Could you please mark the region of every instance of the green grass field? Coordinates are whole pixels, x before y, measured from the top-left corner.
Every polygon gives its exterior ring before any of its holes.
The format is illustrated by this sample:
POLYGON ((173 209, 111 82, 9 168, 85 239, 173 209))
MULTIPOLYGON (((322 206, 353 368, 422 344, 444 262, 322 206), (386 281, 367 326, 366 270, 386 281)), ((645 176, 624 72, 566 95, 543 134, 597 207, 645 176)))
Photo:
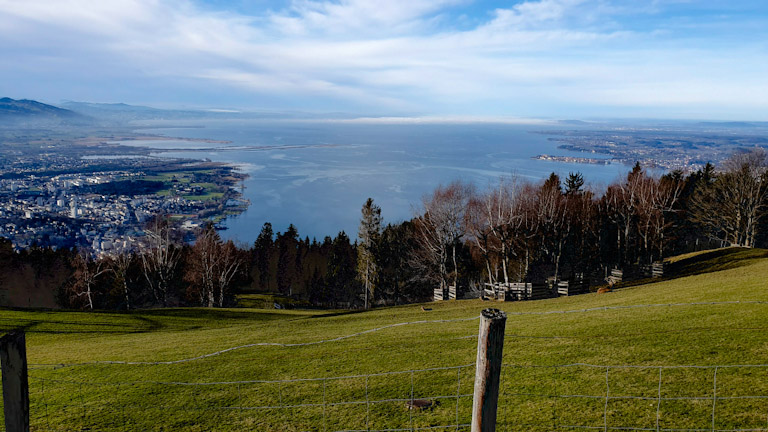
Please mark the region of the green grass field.
MULTIPOLYGON (((497 307, 508 313, 497 430, 583 430, 587 428, 620 430, 768 430, 768 377, 768 367, 658 368, 662 366, 760 365, 768 363, 768 255, 767 251, 730 249, 672 259, 670 271, 685 276, 610 292, 531 302, 452 301, 414 305, 359 312, 255 309, 173 309, 120 313, 102 313, 0 310, 0 327, 27 329, 32 430, 264 431, 415 430, 465 430, 470 417, 471 395, 473 384, 478 316, 482 308, 497 307), (266 342, 292 344, 329 340, 399 323, 416 322, 331 341, 299 346, 250 346, 191 361, 169 364, 89 364, 65 367, 49 366, 104 361, 164 362, 196 357, 236 346, 266 342), (430 410, 409 411, 404 402, 412 397, 438 401, 430 410), (466 318, 470 320, 447 322, 423 322, 466 318)), ((261 297, 249 297, 250 306, 260 305, 261 297)))
POLYGON ((203 189, 201 194, 185 194, 181 195, 184 199, 192 200, 207 201, 221 199, 229 187, 208 182, 199 182, 195 180, 196 178, 195 174, 213 174, 211 170, 197 170, 193 171, 178 171, 153 175, 144 176, 143 180, 157 181, 161 181, 165 183, 165 188, 164 188, 155 193, 160 196, 171 196, 176 194, 173 189, 174 180, 177 184, 186 186, 199 187, 203 189))

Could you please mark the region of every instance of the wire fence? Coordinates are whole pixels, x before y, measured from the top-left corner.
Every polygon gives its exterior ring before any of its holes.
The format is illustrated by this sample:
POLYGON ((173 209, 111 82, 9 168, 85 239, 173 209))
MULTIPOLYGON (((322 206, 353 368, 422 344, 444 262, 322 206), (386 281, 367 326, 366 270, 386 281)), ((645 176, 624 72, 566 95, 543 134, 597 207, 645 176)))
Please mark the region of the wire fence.
MULTIPOLYGON (((470 430, 475 364, 353 375, 272 380, 222 380, 205 382, 206 373, 191 374, 179 364, 215 357, 237 350, 260 347, 290 348, 339 342, 384 330, 406 326, 476 321, 478 316, 468 318, 412 321, 388 325, 332 338, 297 343, 261 342, 235 346, 204 354, 172 360, 146 361, 111 360, 76 363, 41 363, 29 365, 29 388, 32 431, 69 431, 266 430, 299 431, 465 431, 470 430), (118 365, 141 365, 145 368, 123 368, 118 365)), ((744 365, 604 365, 576 363, 555 365, 503 364, 497 422, 498 431, 540 431, 565 430, 717 432, 768 431, 768 364, 744 365)), ((768 304, 760 301, 630 305, 556 311, 506 312, 511 316, 593 312, 616 309, 747 304, 768 304)), ((194 372, 230 368, 223 357, 207 363, 195 363, 194 372)), ((529 337, 558 338, 567 336, 533 336, 529 337)), ((529 336, 507 333, 514 338, 529 336)))
POLYGON ((539 366, 504 364, 499 406, 502 413, 501 430, 583 430, 670 431, 684 432, 707 431, 768 431, 768 365, 649 366, 645 365, 598 365, 578 363, 572 364, 539 366))
MULTIPOLYGON (((65 370, 35 370, 30 373, 30 393, 33 430, 44 431, 266 430, 347 432, 356 431, 469 431, 475 364, 344 376, 280 380, 257 380, 198 382, 174 381, 119 381, 108 375, 97 381, 67 379, 65 370)), ((554 365, 528 365, 504 364, 502 369, 497 431, 601 430, 606 431, 725 432, 768 431, 768 365, 685 365, 681 366, 633 365, 601 365, 577 363, 554 365)))
POLYGON ((85 381, 30 375, 30 397, 32 405, 32 421, 35 430, 95 430, 106 431, 151 430, 297 430, 328 431, 401 431, 433 430, 456 431, 468 430, 471 417, 472 392, 474 380, 474 364, 455 366, 360 375, 282 380, 258 380, 207 382, 154 381, 85 381))
MULTIPOLYGON (((173 360, 154 360, 144 361, 106 360, 72 363, 31 363, 29 368, 40 368, 47 367, 62 368, 97 365, 170 365, 191 362, 218 356, 231 352, 250 348, 267 347, 276 347, 291 348, 318 345, 343 341, 390 329, 408 326, 431 324, 460 323, 479 320, 480 315, 470 317, 453 319, 420 320, 390 324, 336 337, 305 342, 288 343, 284 342, 257 342, 229 347, 209 353, 173 360)), ((653 304, 620 305, 575 309, 544 311, 505 312, 509 316, 533 316, 584 313, 628 309, 664 308, 675 307, 700 306, 749 305, 767 305, 768 301, 724 301, 720 302, 659 303, 653 304)), ((578 336, 544 336, 512 334, 508 333, 507 337, 552 339, 569 338, 581 338, 578 336)), ((476 334, 460 337, 465 339, 476 338, 476 334)), ((754 330, 762 330, 760 327, 754 330)), ((624 337, 623 334, 616 337, 624 337)))
POLYGON ((307 342, 290 343, 270 342, 259 342, 240 345, 230 347, 206 354, 173 360, 137 361, 111 360, 107 360, 73 363, 35 363, 28 365, 32 368, 42 368, 46 367, 65 368, 81 366, 104 365, 171 365, 185 363, 209 358, 219 356, 226 353, 249 348, 266 347, 280 347, 287 348, 304 347, 329 343, 338 342, 389 329, 406 326, 425 324, 440 324, 473 321, 479 320, 480 316, 472 316, 474 317, 453 319, 423 320, 414 321, 391 324, 333 338, 316 340, 307 342))

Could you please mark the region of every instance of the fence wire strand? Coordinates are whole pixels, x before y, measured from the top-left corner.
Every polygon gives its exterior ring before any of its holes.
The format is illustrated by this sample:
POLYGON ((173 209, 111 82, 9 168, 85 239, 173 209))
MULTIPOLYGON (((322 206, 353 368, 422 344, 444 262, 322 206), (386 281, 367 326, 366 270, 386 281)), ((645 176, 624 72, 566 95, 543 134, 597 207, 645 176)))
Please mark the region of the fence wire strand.
MULTIPOLYGON (((121 387, 125 392, 131 386, 150 386, 204 389, 222 385, 224 390, 231 387, 236 403, 232 405, 212 403, 208 405, 199 403, 173 404, 154 404, 149 401, 110 405, 110 410, 122 416, 110 422, 122 422, 123 430, 132 430, 129 419, 133 414, 153 410, 187 413, 202 424, 207 412, 234 413, 237 418, 259 418, 261 412, 273 410, 293 410, 310 409, 321 414, 321 430, 334 432, 362 430, 367 432, 437 430, 462 430, 470 425, 460 422, 459 408, 461 399, 472 398, 472 394, 461 394, 461 372, 475 364, 466 365, 383 372, 378 373, 311 378, 302 378, 278 380, 256 380, 201 382, 163 381, 95 381, 57 378, 42 376, 37 373, 29 376, 30 382, 38 381, 42 396, 57 385, 76 387, 79 391, 64 395, 66 400, 55 403, 48 403, 54 413, 69 410, 78 411, 82 428, 87 428, 98 414, 89 410, 90 405, 99 401, 86 400, 85 395, 107 392, 119 394, 121 387), (416 411, 420 409, 416 402, 417 395, 431 401, 433 407, 445 402, 456 400, 456 422, 446 418, 446 424, 440 426, 416 424, 416 411), (408 410, 408 427, 376 428, 371 414, 372 407, 395 403, 408 410), (365 417, 359 425, 366 429, 338 429, 329 427, 330 414, 328 409, 360 407, 366 410, 365 417), (417 374, 451 372, 455 370, 457 374, 439 375, 444 378, 454 377, 456 394, 436 394, 432 391, 418 389, 416 383, 417 374), (395 377, 395 381, 405 382, 409 385, 407 393, 396 397, 370 398, 370 380, 382 377, 395 377), (277 403, 259 404, 244 403, 243 390, 246 385, 276 385, 279 391, 274 397, 277 403), (340 383, 343 392, 350 391, 345 385, 344 380, 364 380, 364 398, 335 400, 330 398, 329 385, 335 381, 340 383), (322 393, 322 400, 303 402, 292 394, 285 400, 284 395, 286 386, 298 383, 316 385, 317 391, 322 393)), ((44 415, 48 431, 52 430, 50 414, 46 411, 44 415)), ((390 382, 389 378, 381 383, 390 382)), ((451 407, 451 403, 447 403, 446 407, 451 407)))
MULTIPOLYGON (((122 403, 109 408, 121 413, 124 431, 137 426, 133 413, 144 410, 174 410, 196 413, 198 423, 206 421, 206 412, 231 413, 243 422, 270 410, 289 410, 291 419, 296 410, 312 410, 316 423, 322 420, 321 430, 336 432, 383 432, 433 430, 461 430, 470 426, 462 421, 462 401, 474 396, 462 391, 462 371, 475 368, 475 364, 328 377, 298 378, 275 380, 244 380, 196 382, 151 380, 143 381, 91 381, 55 377, 58 369, 76 366, 99 365, 173 365, 217 356, 240 349, 269 346, 287 348, 338 342, 391 328, 412 325, 476 321, 479 316, 469 318, 413 321, 392 324, 334 338, 298 343, 262 342, 236 346, 199 356, 167 361, 99 361, 76 363, 29 364, 30 380, 39 382, 41 412, 48 430, 56 430, 56 409, 70 409, 81 418, 83 428, 100 413, 98 401, 93 402, 100 387, 114 388, 114 393, 129 392, 132 386, 152 386, 201 389, 191 391, 203 393, 216 386, 232 389, 229 398, 207 404, 205 398, 195 398, 196 405, 122 403), (447 387, 439 391, 424 389, 416 385, 416 374, 455 371, 455 388, 447 387), (416 396, 445 405, 441 418, 428 426, 416 421, 416 396), (408 409, 407 418, 403 415, 401 423, 382 428, 376 410, 385 404, 397 404, 408 409), (366 429, 339 429, 332 427, 334 409, 359 407, 359 419, 355 426, 366 429), (364 380, 364 399, 360 393, 340 399, 333 392, 333 384, 346 380, 364 380), (258 403, 243 397, 243 389, 253 385, 274 385, 278 390, 266 399, 258 399, 258 403), (387 388, 396 394, 371 394, 371 381, 383 377, 393 377, 398 387, 387 388), (78 390, 70 393, 66 404, 47 397, 58 386, 71 386, 78 390), (298 399, 291 391, 294 384, 308 384, 314 391, 313 399, 298 399), (455 399, 455 414, 451 405, 455 399)), ((645 431, 668 432, 743 432, 768 430, 768 416, 765 428, 752 428, 726 429, 726 422, 716 416, 724 414, 718 403, 726 401, 768 401, 768 394, 733 394, 728 391, 727 369, 768 368, 768 364, 704 365, 606 365, 583 363, 549 364, 502 364, 502 373, 551 369, 557 377, 557 383, 565 382, 569 369, 595 370, 584 376, 604 375, 604 393, 598 389, 569 391, 566 387, 548 391, 535 386, 531 392, 523 383, 509 377, 502 378, 500 409, 504 410, 503 431, 518 428, 645 431), (663 394, 664 379, 671 379, 665 372, 684 369, 706 371, 705 383, 712 379, 712 395, 708 390, 690 395, 663 394), (667 414, 661 410, 664 403, 676 401, 691 401, 705 405, 711 402, 711 419, 706 408, 700 414, 705 420, 694 428, 669 428, 667 414), (645 427, 611 425, 613 412, 609 409, 615 401, 648 401, 650 406, 648 417, 655 411, 655 418, 645 427), (659 378, 647 378, 656 394, 624 394, 616 383, 618 369, 648 370, 659 378), (602 405, 602 425, 580 425, 568 420, 568 401, 579 399, 602 405), (548 399, 552 410, 541 409, 542 424, 519 422, 519 408, 510 401, 516 398, 548 399), (718 389, 718 373, 725 385, 718 389)), ((506 312, 510 316, 568 314, 623 309, 711 305, 768 304, 763 301, 731 301, 608 306, 558 311, 506 312)), ((533 338, 562 338, 558 336, 529 336, 533 338)), ((599 416, 599 408, 595 407, 595 419, 599 416)), ((341 394, 353 391, 345 387, 341 394)))
MULTIPOLYGON (((768 420, 765 427, 724 428, 722 423, 718 426, 718 403, 726 401, 755 401, 768 402, 768 394, 723 394, 719 389, 719 374, 725 370, 760 368, 768 369, 768 364, 700 365, 601 365, 585 363, 570 363, 553 365, 530 365, 504 364, 502 369, 507 371, 542 370, 568 368, 582 368, 603 371, 604 381, 604 394, 546 392, 524 391, 507 391, 502 394, 508 399, 504 402, 507 406, 515 404, 511 401, 516 398, 552 400, 553 411, 557 400, 581 400, 603 401, 601 409, 602 419, 601 425, 558 424, 553 412, 554 423, 546 426, 542 423, 507 423, 505 427, 568 429, 600 430, 607 431, 612 430, 674 432, 733 432, 768 431, 768 420), (712 394, 706 391, 700 395, 663 395, 664 370, 687 370, 713 371, 703 382, 711 380, 712 394), (652 427, 620 426, 611 425, 609 421, 610 405, 613 401, 644 401, 655 402, 655 416, 652 427), (647 396, 615 393, 612 388, 612 372, 620 369, 635 370, 657 370, 656 394, 647 396), (662 415, 661 405, 665 402, 682 402, 703 403, 709 401, 711 408, 706 419, 710 427, 687 428, 683 427, 674 428, 662 426, 662 420, 685 418, 695 419, 695 414, 688 412, 662 415)), ((513 389, 516 385, 515 380, 508 376, 506 386, 513 389)), ((687 381, 677 385, 693 385, 687 381)), ((696 378, 694 382, 701 382, 703 378, 696 378)), ((752 373, 747 373, 747 377, 753 377, 752 373)), ((760 414, 759 418, 764 419, 764 415, 760 414)), ((556 382, 563 382, 560 377, 556 382)), ((746 414, 740 411, 739 415, 746 414)))
MULTIPOLYGON (((88 393, 102 387, 114 387, 117 394, 131 386, 150 385, 186 388, 210 388, 216 386, 231 387, 235 403, 231 405, 218 403, 192 405, 176 404, 165 405, 132 403, 112 407, 123 415, 113 421, 123 423, 124 430, 131 430, 133 414, 149 409, 196 413, 197 421, 205 421, 206 412, 233 413, 238 419, 257 418, 264 412, 272 410, 316 410, 321 416, 321 430, 332 432, 364 431, 369 432, 433 430, 462 430, 470 425, 462 423, 462 400, 471 400, 472 394, 462 391, 462 372, 475 368, 474 364, 341 376, 276 380, 258 380, 195 382, 169 381, 93 381, 66 379, 38 376, 41 372, 30 375, 30 381, 39 381, 40 401, 44 408, 45 424, 50 431, 53 424, 50 415, 60 409, 81 411, 83 428, 98 414, 90 410, 95 402, 84 398, 88 393), (416 377, 424 374, 456 371, 453 376, 456 392, 452 394, 432 394, 416 385, 416 377), (452 401, 445 406, 451 414, 444 413, 441 426, 425 426, 422 421, 417 425, 415 403, 417 396, 427 399, 438 405, 447 401, 452 401), (407 426, 381 428, 372 412, 373 407, 397 403, 410 411, 404 421, 407 426), (364 418, 361 410, 358 429, 339 429, 331 427, 331 410, 344 407, 365 409, 364 418), (252 404, 245 401, 243 394, 244 386, 255 385, 276 385, 280 393, 274 395, 276 403, 252 404), (397 381, 408 387, 402 397, 371 397, 371 380, 383 377, 395 377, 395 381, 381 381, 394 386, 389 390, 395 391, 397 381), (358 398, 336 399, 329 393, 334 380, 345 386, 344 380, 360 380, 361 386, 358 398), (321 400, 297 401, 294 395, 284 398, 287 386, 298 383, 311 384, 322 396, 321 400), (81 390, 71 395, 69 403, 53 403, 45 395, 57 385, 74 385, 81 390)), ((585 363, 569 363, 553 365, 531 365, 503 364, 502 369, 502 388, 499 408, 504 410, 503 430, 559 430, 564 429, 617 431, 698 432, 739 432, 762 431, 767 429, 744 424, 745 428, 718 428, 718 403, 725 401, 751 400, 768 401, 768 394, 735 394, 719 391, 720 373, 726 370, 757 368, 768 368, 768 364, 744 365, 600 365, 585 363), (582 380, 602 374, 604 381, 604 391, 597 394, 584 393, 570 393, 561 388, 554 391, 526 391, 524 383, 513 375, 522 371, 549 370, 558 373, 546 375, 556 383, 567 383, 568 369, 581 370, 582 380), (711 402, 710 427, 670 428, 668 414, 662 414, 662 404, 677 401, 711 402), (704 381, 712 380, 712 394, 672 395, 663 393, 665 370, 712 371, 704 381), (557 401, 580 400, 602 401, 601 425, 576 424, 565 417, 558 419, 557 401), (612 404, 618 401, 650 401, 654 417, 647 426, 616 425, 611 423, 612 404), (645 382, 652 381, 654 388, 651 394, 630 394, 614 389, 613 382, 621 376, 612 373, 620 369, 653 371, 654 376, 644 378, 645 382), (519 407, 513 402, 517 398, 551 400, 551 410, 540 410, 540 423, 519 422, 519 407)), ((683 378, 698 382, 702 379, 684 374, 683 378)), ((444 380, 451 375, 437 374, 444 380)), ((343 386, 342 394, 351 390, 343 386)), ((696 417, 691 413, 682 413, 689 416, 696 417)), ((568 401, 562 408, 569 408, 568 401)))
MULTIPOLYGON (((434 320, 421 320, 397 323, 374 328, 339 337, 299 343, 260 342, 235 346, 227 348, 207 354, 174 360, 156 361, 139 361, 107 360, 73 363, 47 363, 29 364, 30 367, 53 367, 58 368, 93 365, 169 365, 185 363, 217 356, 237 350, 259 347, 277 347, 288 348, 309 346, 337 342, 397 327, 415 325, 474 321, 479 320, 479 316, 465 318, 434 320)), ((549 315, 558 314, 584 313, 613 310, 645 308, 696 306, 741 305, 761 305, 768 304, 768 301, 725 301, 721 302, 660 303, 654 304, 620 305, 566 310, 546 311, 528 311, 522 312, 506 311, 507 316, 549 315)), ((542 338, 566 338, 563 336, 527 336, 517 335, 521 337, 542 338)), ((465 338, 477 337, 473 335, 465 338)))
POLYGON ((231 347, 210 353, 192 357, 166 361, 135 361, 107 360, 72 363, 45 363, 29 364, 29 366, 37 368, 42 367, 49 367, 62 368, 79 366, 102 365, 169 365, 185 363, 217 356, 234 351, 250 348, 261 347, 280 347, 285 348, 302 347, 337 342, 393 328, 412 325, 461 322, 480 320, 480 315, 474 317, 454 319, 432 320, 423 320, 397 323, 383 326, 339 337, 314 341, 297 343, 262 342, 240 345, 231 347))

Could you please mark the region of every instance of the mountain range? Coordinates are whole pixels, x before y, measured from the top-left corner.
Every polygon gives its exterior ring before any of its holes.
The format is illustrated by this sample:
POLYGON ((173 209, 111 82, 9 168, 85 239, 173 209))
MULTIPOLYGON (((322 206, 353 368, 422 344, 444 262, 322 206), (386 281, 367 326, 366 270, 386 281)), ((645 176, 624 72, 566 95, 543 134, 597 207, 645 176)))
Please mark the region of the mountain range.
POLYGON ((14 117, 18 118, 75 119, 82 119, 83 115, 70 110, 61 108, 36 101, 24 99, 20 100, 16 100, 6 97, 0 99, 0 119, 12 118, 14 117))

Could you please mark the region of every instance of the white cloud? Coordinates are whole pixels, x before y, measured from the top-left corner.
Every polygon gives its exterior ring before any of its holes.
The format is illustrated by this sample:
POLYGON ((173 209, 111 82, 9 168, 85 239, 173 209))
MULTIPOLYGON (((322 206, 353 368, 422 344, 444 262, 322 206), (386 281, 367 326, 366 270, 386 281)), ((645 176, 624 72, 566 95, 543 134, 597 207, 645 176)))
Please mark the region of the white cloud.
POLYGON ((433 14, 447 7, 468 2, 465 0, 343 0, 339 2, 312 0, 293 0, 287 11, 270 15, 275 29, 289 35, 304 35, 315 33, 338 35, 352 33, 358 37, 362 35, 388 35, 417 30, 424 27, 425 22, 422 18, 427 15, 433 14))
MULTIPOLYGON (((315 100, 333 110, 346 107, 431 113, 486 114, 499 110, 520 115, 537 114, 563 106, 645 107, 711 104, 726 109, 740 105, 766 113, 768 104, 757 90, 765 90, 766 47, 755 42, 717 48, 695 45, 689 40, 665 40, 671 36, 667 29, 650 27, 641 31, 620 24, 623 13, 654 13, 664 5, 656 4, 646 11, 607 0, 532 0, 494 11, 472 28, 452 29, 448 15, 452 8, 468 4, 471 0, 341 0, 337 1, 295 0, 283 9, 252 16, 203 10, 189 0, 115 0, 96 2, 85 0, 0 0, 0 47, 27 63, 24 68, 49 70, 52 81, 64 71, 76 77, 79 69, 107 77, 134 74, 147 81, 159 77, 199 82, 201 90, 214 87, 230 94, 234 102, 246 95, 271 95, 287 101, 315 100)), ((0 75, 15 70, 17 78, 23 69, 8 62, 0 68, 0 75)))
POLYGON ((549 24, 560 21, 572 14, 574 8, 584 4, 586 0, 542 0, 538 1, 527 1, 516 5, 508 9, 497 9, 495 19, 488 24, 488 28, 501 29, 509 28, 519 30, 533 28, 537 28, 543 24, 549 24))

